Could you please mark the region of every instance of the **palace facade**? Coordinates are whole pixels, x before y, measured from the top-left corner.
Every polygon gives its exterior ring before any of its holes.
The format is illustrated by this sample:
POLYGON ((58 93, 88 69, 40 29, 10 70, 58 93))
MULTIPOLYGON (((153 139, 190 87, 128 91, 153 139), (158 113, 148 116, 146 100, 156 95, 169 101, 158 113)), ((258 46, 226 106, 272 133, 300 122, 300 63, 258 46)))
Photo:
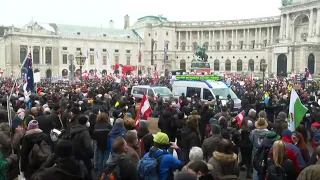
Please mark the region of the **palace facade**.
MULTIPOLYGON (((307 67, 311 73, 318 75, 320 64, 316 62, 320 54, 320 0, 291 0, 291 3, 283 1, 283 5, 280 9, 280 16, 249 19, 219 21, 173 22, 162 16, 148 16, 140 18, 130 27, 129 16, 124 16, 124 29, 115 29, 111 20, 108 28, 89 27, 48 23, 31 22, 23 27, 8 27, 0 41, 0 67, 5 69, 5 76, 15 75, 19 74, 19 66, 29 50, 32 54, 35 70, 40 71, 42 76, 46 77, 67 75, 70 64, 69 55, 77 55, 80 51, 88 57, 83 70, 105 72, 110 68, 114 68, 115 64, 129 65, 139 68, 144 72, 152 71, 175 70, 179 69, 190 71, 195 50, 198 45, 205 47, 211 71, 216 72, 245 73, 247 72, 261 74, 261 63, 268 63, 266 73, 270 75, 286 76, 290 74, 303 73, 307 67), (141 42, 142 61, 138 62, 139 42, 141 42), (110 59, 111 67, 107 67, 108 55, 110 59), (166 54, 164 51, 165 43, 168 44, 166 54)), ((79 66, 75 63, 77 70, 79 66)))

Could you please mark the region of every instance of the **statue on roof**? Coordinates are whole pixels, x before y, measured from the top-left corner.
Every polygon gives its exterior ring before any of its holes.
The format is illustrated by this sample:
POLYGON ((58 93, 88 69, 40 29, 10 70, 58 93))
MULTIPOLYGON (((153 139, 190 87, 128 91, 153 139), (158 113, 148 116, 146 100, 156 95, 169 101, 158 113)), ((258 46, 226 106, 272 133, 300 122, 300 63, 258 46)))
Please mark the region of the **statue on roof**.
POLYGON ((292 0, 283 0, 281 1, 282 5, 283 6, 288 6, 292 4, 292 0))
POLYGON ((205 51, 206 51, 206 48, 205 43, 202 47, 198 46, 197 46, 195 54, 199 58, 198 60, 203 62, 207 62, 208 58, 208 56, 205 51))

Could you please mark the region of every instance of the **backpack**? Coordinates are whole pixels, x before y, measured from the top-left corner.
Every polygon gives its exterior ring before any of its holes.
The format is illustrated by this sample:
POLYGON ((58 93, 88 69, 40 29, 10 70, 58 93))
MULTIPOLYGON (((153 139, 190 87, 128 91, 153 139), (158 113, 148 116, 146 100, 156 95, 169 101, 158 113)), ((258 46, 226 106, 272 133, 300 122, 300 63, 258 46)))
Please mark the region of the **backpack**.
POLYGON ((268 180, 287 180, 287 174, 286 174, 284 169, 280 166, 277 166, 273 163, 269 165, 267 170, 267 174, 268 180))
POLYGON ((318 128, 314 133, 313 138, 315 143, 318 144, 320 143, 320 129, 318 128))
POLYGON ((144 146, 144 141, 143 140, 146 136, 150 134, 149 132, 148 134, 147 134, 144 136, 139 140, 141 152, 141 157, 143 157, 146 153, 147 152, 144 146))
POLYGON ((104 170, 100 179, 101 180, 121 180, 120 171, 119 163, 115 164, 107 164, 105 169, 104 170))
POLYGON ((265 174, 267 163, 269 153, 270 149, 271 148, 260 147, 255 154, 253 160, 253 165, 254 169, 259 173, 257 174, 265 174))
POLYGON ((42 141, 36 144, 34 144, 28 156, 29 163, 34 165, 35 164, 40 164, 44 163, 52 152, 51 148, 46 142, 42 140, 42 141))
POLYGON ((257 150, 258 149, 261 147, 262 142, 264 139, 266 135, 265 133, 261 133, 263 134, 259 133, 259 134, 255 133, 253 137, 253 150, 257 150))
POLYGON ((156 151, 151 151, 147 157, 143 157, 139 162, 138 167, 138 174, 141 180, 159 180, 159 173, 160 165, 162 161, 162 159, 166 153, 165 152, 156 158, 154 155, 156 151))

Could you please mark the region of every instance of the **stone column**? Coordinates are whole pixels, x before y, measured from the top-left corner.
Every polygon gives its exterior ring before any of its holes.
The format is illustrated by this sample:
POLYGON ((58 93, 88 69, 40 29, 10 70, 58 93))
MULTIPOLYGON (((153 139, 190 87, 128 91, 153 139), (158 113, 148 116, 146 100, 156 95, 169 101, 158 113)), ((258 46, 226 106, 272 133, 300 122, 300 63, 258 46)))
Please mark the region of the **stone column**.
POLYGON ((269 36, 270 32, 269 30, 270 28, 271 27, 267 27, 267 45, 269 45, 270 41, 270 34, 269 36))
POLYGON ((235 43, 234 42, 234 30, 231 30, 232 39, 231 43, 232 41, 231 50, 232 50, 235 49, 233 48, 235 43))
POLYGON ((281 18, 281 22, 280 29, 279 38, 282 39, 283 39, 283 35, 284 23, 284 16, 282 13, 281 18))
POLYGON ((215 40, 214 36, 215 38, 215 31, 213 29, 212 34, 212 50, 214 50, 214 46, 216 45, 215 40))
MULTIPOLYGON (((43 47, 40 46, 39 51, 40 55, 39 56, 39 60, 40 64, 46 64, 44 62, 46 61, 44 60, 43 59, 43 55, 42 57, 43 51, 43 47)), ((52 53, 51 52, 51 54, 52 54, 52 53)))
POLYGON ((287 72, 291 72, 292 68, 292 52, 293 50, 291 46, 289 49, 289 52, 287 62, 287 72))
POLYGON ((192 39, 192 31, 189 31, 188 35, 189 33, 189 45, 188 43, 189 50, 193 49, 191 48, 192 46, 192 42, 193 44, 192 39))
POLYGON ((188 31, 185 31, 185 42, 186 40, 185 45, 185 51, 189 50, 188 49, 188 31))
POLYGON ((258 45, 258 41, 257 43, 258 40, 257 35, 258 37, 258 32, 256 31, 258 31, 256 27, 255 29, 255 44, 254 49, 257 49, 258 45))
POLYGON ((238 40, 238 32, 236 28, 235 32, 236 30, 236 35, 235 46, 235 50, 239 49, 238 48, 238 43, 239 45, 238 40))
POLYGON ((201 44, 200 39, 200 31, 197 31, 197 40, 199 46, 201 44))
POLYGON ((273 27, 271 27, 271 36, 270 43, 273 44, 273 37, 274 39, 273 34, 273 27))
POLYGON ((319 36, 320 34, 320 8, 317 8, 317 12, 316 27, 316 36, 319 36))
POLYGON ((250 49, 250 28, 248 28, 248 32, 247 41, 247 49, 250 49))
POLYGON ((260 26, 259 31, 259 41, 258 48, 261 49, 262 45, 262 29, 260 26))
POLYGON ((210 30, 208 31, 209 35, 208 46, 208 50, 209 50, 213 49, 209 46, 211 46, 211 31, 210 30))
POLYGON ((181 48, 181 31, 178 31, 178 43, 179 41, 178 45, 178 49, 180 52, 181 48))
POLYGON ((308 36, 309 37, 313 36, 312 35, 313 25, 313 15, 314 17, 313 13, 313 9, 308 10, 310 11, 309 23, 308 36))
POLYGON ((247 46, 246 39, 246 29, 243 29, 243 49, 246 49, 246 44, 247 46))
POLYGON ((227 38, 227 33, 225 29, 224 32, 224 49, 226 49, 227 41, 226 43, 227 39, 226 36, 227 38))
POLYGON ((222 48, 223 46, 223 39, 222 30, 220 30, 220 50, 224 49, 222 48))
POLYGON ((286 16, 286 39, 289 39, 290 37, 289 32, 290 34, 290 16, 289 12, 286 16))

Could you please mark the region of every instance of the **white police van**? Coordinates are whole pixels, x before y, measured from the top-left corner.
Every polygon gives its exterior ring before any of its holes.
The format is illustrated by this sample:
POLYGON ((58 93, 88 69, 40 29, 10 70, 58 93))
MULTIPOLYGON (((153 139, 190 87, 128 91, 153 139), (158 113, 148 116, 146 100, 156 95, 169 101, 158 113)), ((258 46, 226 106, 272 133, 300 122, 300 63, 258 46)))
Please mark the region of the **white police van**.
POLYGON ((131 91, 131 95, 136 98, 141 99, 142 99, 144 94, 149 95, 147 96, 153 97, 159 94, 161 94, 159 95, 165 99, 169 99, 172 94, 171 90, 169 88, 162 86, 157 86, 143 85, 139 85, 137 86, 133 86, 131 91))

